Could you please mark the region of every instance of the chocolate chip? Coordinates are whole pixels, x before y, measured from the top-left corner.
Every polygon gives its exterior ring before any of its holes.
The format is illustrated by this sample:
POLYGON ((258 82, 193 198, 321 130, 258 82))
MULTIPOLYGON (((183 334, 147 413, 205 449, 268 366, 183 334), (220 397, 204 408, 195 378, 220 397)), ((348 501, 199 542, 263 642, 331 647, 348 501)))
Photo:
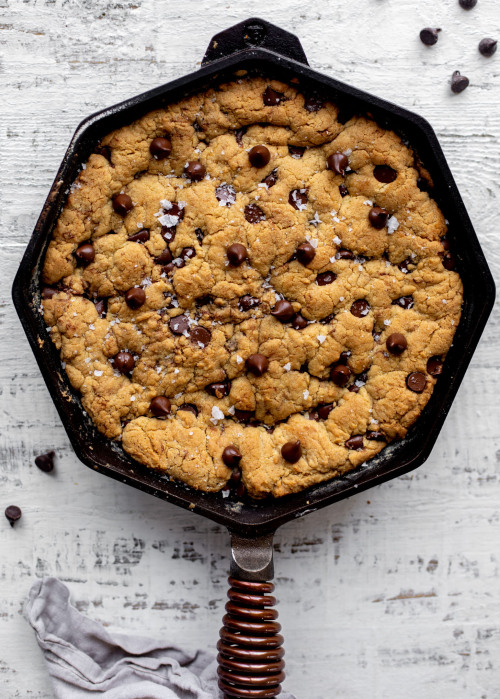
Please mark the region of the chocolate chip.
POLYGON ((169 320, 169 327, 172 333, 176 335, 181 335, 189 330, 189 318, 185 315, 179 315, 174 317, 169 320))
POLYGON ((168 209, 166 206, 163 208, 164 212, 170 216, 177 218, 179 222, 183 220, 185 213, 184 207, 175 202, 168 202, 168 209))
POLYGON ((196 256, 196 252, 194 248, 192 247, 187 247, 183 248, 180 254, 181 259, 185 262, 186 262, 191 259, 192 259, 196 256))
POLYGON ((447 252, 443 255, 442 259, 442 263, 445 268, 446 269, 450 271, 454 270, 455 268, 455 259, 452 253, 451 252, 447 252))
POLYGON ((176 233, 176 227, 174 226, 162 226, 161 230, 161 234, 165 242, 169 243, 173 241, 175 237, 176 233))
POLYGON ((341 184, 340 186, 339 184, 339 192, 342 198, 348 195, 349 193, 349 192, 345 184, 341 184))
POLYGON ((227 183, 223 183, 216 188, 215 193, 216 197, 220 204, 229 207, 236 202, 236 192, 233 186, 227 183))
POLYGON ((296 313, 292 320, 291 326, 295 329, 298 330, 303 329, 308 326, 308 322, 300 313, 296 313))
POLYGON ((427 366, 427 371, 430 375, 434 377, 438 376, 442 374, 443 366, 443 362, 440 356, 434 356, 428 359, 427 366))
POLYGON ((287 462, 291 463, 295 463, 301 458, 302 454, 302 449, 300 440, 293 440, 284 444, 281 449, 281 453, 283 457, 287 462))
POLYGON ((431 46, 436 44, 438 40, 438 33, 442 30, 438 28, 434 28, 426 27, 420 31, 420 38, 423 43, 428 46, 431 46))
POLYGON ((168 138, 162 137, 157 137, 152 140, 149 148, 151 155, 157 159, 162 159, 166 158, 170 155, 172 148, 171 142, 168 138))
POLYGON ((326 271, 317 275, 316 280, 316 285, 323 286, 328 285, 334 282, 337 276, 336 274, 330 271, 326 271))
POLYGON ((363 299, 359 299, 352 304, 350 311, 352 315, 359 318, 364 317, 368 314, 370 310, 370 306, 368 302, 363 299))
POLYGON ((379 230, 383 229, 386 225, 389 216, 388 212, 384 209, 375 205, 370 211, 368 215, 369 221, 372 226, 376 229, 379 230))
POLYGON ((262 376, 268 369, 269 365, 269 361, 267 357, 262 354, 256 353, 249 356, 246 361, 246 366, 248 370, 257 376, 262 376))
POLYGON ((172 261, 172 255, 169 249, 165 248, 163 252, 158 256, 153 259, 156 264, 165 265, 172 261))
POLYGON ((22 514, 21 510, 18 506, 12 505, 5 508, 5 515, 9 522, 12 528, 15 523, 21 518, 22 514))
POLYGON ((269 190, 272 187, 276 184, 278 178, 277 173, 277 169, 274 169, 273 171, 262 180, 262 183, 266 185, 269 190))
POLYGON ((317 407, 317 413, 320 419, 326 420, 333 409, 334 405, 333 403, 328 403, 330 404, 324 404, 320 406, 317 407))
POLYGON ((217 382, 207 385, 205 389, 209 394, 214 396, 220 399, 228 395, 229 393, 229 384, 226 380, 225 382, 217 382))
POLYGON ((234 416, 238 421, 244 424, 248 424, 254 417, 254 412, 252 411, 247 411, 243 410, 235 409, 234 416))
POLYGON ((214 300, 213 296, 209 295, 204 295, 204 296, 196 298, 195 301, 196 306, 199 307, 212 304, 214 300))
POLYGON ((190 412, 195 415, 196 418, 198 414, 198 410, 197 407, 193 404, 188 403, 184 403, 177 408, 178 411, 182 410, 185 411, 190 412))
POLYGON ((327 159, 327 168, 333 172, 338 175, 344 176, 346 170, 349 165, 349 161, 346 155, 342 153, 338 152, 330 155, 327 159))
MULTIPOLYGON (((230 445, 225 447, 222 454, 222 459, 225 465, 231 468, 237 467, 242 457, 242 456, 238 449, 234 445, 230 445)), ((241 471, 240 473, 240 479, 241 477, 241 471)))
POLYGON ((161 418, 165 417, 170 413, 171 409, 171 402, 167 397, 163 396, 157 396, 151 400, 150 405, 150 410, 156 418, 161 418))
POLYGON ((310 242, 304 242, 298 246, 296 252, 296 256, 298 260, 301 264, 305 266, 311 262, 314 258, 317 252, 310 242))
POLYGON ((301 211, 305 209, 308 201, 307 189, 296 189, 291 191, 290 191, 288 200, 290 205, 297 210, 301 211))
POLYGON ((100 318, 105 318, 107 314, 107 303, 108 303, 106 298, 102 298, 100 299, 96 299, 94 303, 95 303, 95 308, 100 318))
POLYGON ((398 267, 402 273, 407 274, 410 272, 408 265, 413 264, 415 264, 414 263, 411 258, 407 258, 400 263, 399 262, 398 267))
POLYGON ((361 387, 366 384, 368 378, 367 371, 365 371, 355 376, 355 381, 351 385, 348 390, 351 392, 358 393, 361 387))
POLYGON ((197 161, 189 161, 185 167, 184 172, 190 180, 195 182, 200 181, 205 177, 206 173, 206 168, 201 162, 197 161))
POLYGON ((121 216, 125 216, 133 207, 133 203, 131 197, 127 194, 121 193, 114 196, 112 200, 113 210, 121 216))
POLYGON ((240 298, 238 304, 240 311, 244 312, 248 311, 253 308, 257 307, 260 303, 259 299, 255 298, 250 295, 245 295, 240 298))
POLYGON ((480 41, 478 48, 481 54, 486 57, 490 57, 494 55, 497 49, 497 40, 490 38, 485 38, 480 41))
POLYGON ((245 126, 241 128, 236 130, 235 131, 235 137, 236 141, 240 147, 242 146, 243 142, 243 137, 247 131, 247 127, 245 126))
POLYGON ((144 243, 150 240, 150 229, 142 229, 128 237, 128 242, 133 242, 144 243))
POLYGON ((51 450, 50 452, 40 455, 35 458, 35 463, 38 468, 42 471, 47 473, 51 472, 54 468, 54 462, 55 452, 51 450))
POLYGON ((146 295, 144 289, 137 287, 133 287, 126 292, 125 297, 126 304, 133 310, 137 310, 144 304, 146 299, 146 295))
POLYGON ((400 333, 393 333, 386 339, 386 344, 387 350, 391 353, 395 355, 400 355, 403 351, 407 349, 408 344, 406 339, 404 335, 400 333))
POLYGON ((387 165, 378 165, 374 168, 373 173, 374 177, 381 183, 392 183, 397 177, 397 171, 387 165))
POLYGON ((344 260, 349 259, 354 259, 354 255, 352 251, 349 250, 344 248, 340 248, 335 255, 336 259, 342 259, 344 260))
POLYGON ((459 0, 459 4, 463 9, 468 10, 469 10, 475 7, 477 3, 477 0, 459 0))
POLYGON ((348 366, 342 364, 338 364, 332 368, 330 372, 330 378, 337 386, 342 387, 346 386, 352 374, 352 373, 348 366))
POLYGON ((287 323, 292 319, 295 314, 294 308, 290 302, 286 300, 279 300, 271 310, 271 314, 282 323, 287 323))
POLYGON ((367 431, 366 436, 367 440, 374 441, 382 441, 386 443, 387 439, 383 432, 379 431, 367 431))
POLYGON ((351 355, 351 352, 349 351, 344 351, 340 354, 339 358, 338 363, 345 364, 347 365, 348 360, 351 355))
POLYGON ((50 299, 61 291, 55 288, 46 286, 42 290, 41 295, 42 299, 50 299))
POLYGON ((95 153, 100 155, 106 159, 110 163, 113 168, 114 166, 111 160, 111 150, 109 146, 98 145, 95 150, 95 153))
POLYGON ((396 299, 392 302, 392 305, 397 305, 401 307, 406 310, 411 309, 414 305, 414 300, 412 296, 403 296, 396 299))
POLYGON ((116 370, 123 374, 131 373, 135 366, 135 362, 134 358, 132 354, 126 351, 119 351, 115 356, 112 361, 113 361, 113 365, 116 370))
POLYGON ((261 168, 265 166, 269 163, 271 155, 269 150, 266 146, 262 145, 257 145, 250 149, 248 155, 250 163, 253 167, 257 168, 261 168))
POLYGON ((195 234, 198 241, 200 245, 201 245, 205 235, 202 229, 198 228, 195 229, 195 234))
POLYGON ((320 109, 324 107, 324 101, 320 97, 316 95, 310 94, 305 97, 304 102, 304 107, 307 111, 312 112, 316 112, 320 110, 320 109))
POLYGON ((452 75, 451 82, 451 89, 453 93, 458 94, 465 90, 469 85, 469 80, 466 76, 461 75, 459 71, 455 71, 452 75))
POLYGON ((211 337, 211 332, 206 328, 202 326, 193 326, 190 331, 190 340, 194 343, 206 347, 210 343, 211 337))
POLYGON ((227 248, 226 253, 230 264, 235 267, 239 267, 243 263, 247 257, 247 251, 246 247, 239 243, 234 243, 227 248))
POLYGON ((78 261, 85 265, 93 262, 95 258, 95 251, 94 246, 90 243, 85 243, 76 248, 75 254, 76 258, 77 256, 78 261))
POLYGON ((263 94, 263 101, 265 106, 275 106, 279 105, 284 98, 284 94, 279 92, 268 86, 263 94))
POLYGON ((355 450, 361 450, 364 448, 363 437, 362 435, 356 435, 346 440, 345 445, 348 449, 355 450))
POLYGON ((302 158, 305 151, 305 147, 289 145, 288 148, 289 153, 291 157, 295 159, 299 159, 302 158))
POLYGON ((424 374, 420 372, 413 372, 408 375, 406 379, 406 384, 409 389, 414 392, 418 393, 422 393, 425 389, 427 380, 424 374))
POLYGON ((251 224, 255 224, 265 220, 266 217, 262 209, 255 203, 251 203, 245 207, 244 212, 245 219, 251 224))

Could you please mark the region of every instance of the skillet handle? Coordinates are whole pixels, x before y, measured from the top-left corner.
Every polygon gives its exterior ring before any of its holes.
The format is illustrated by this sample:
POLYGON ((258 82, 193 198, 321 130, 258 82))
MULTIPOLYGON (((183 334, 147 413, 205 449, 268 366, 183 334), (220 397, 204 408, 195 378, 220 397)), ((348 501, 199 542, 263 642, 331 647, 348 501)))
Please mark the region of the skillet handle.
POLYGON ((283 56, 308 65, 307 59, 299 39, 293 34, 271 23, 259 18, 252 18, 233 26, 215 35, 211 40, 202 61, 202 65, 227 57, 242 51, 258 47, 270 50, 283 56))
POLYGON ((281 693, 280 683, 284 680, 283 637, 278 633, 282 627, 277 622, 278 612, 272 608, 276 603, 276 599, 270 595, 275 586, 268 581, 274 576, 273 563, 273 534, 254 539, 245 538, 233 534, 231 538, 232 560, 229 581, 228 601, 218 644, 218 666, 219 686, 224 694, 224 699, 272 699, 281 693))

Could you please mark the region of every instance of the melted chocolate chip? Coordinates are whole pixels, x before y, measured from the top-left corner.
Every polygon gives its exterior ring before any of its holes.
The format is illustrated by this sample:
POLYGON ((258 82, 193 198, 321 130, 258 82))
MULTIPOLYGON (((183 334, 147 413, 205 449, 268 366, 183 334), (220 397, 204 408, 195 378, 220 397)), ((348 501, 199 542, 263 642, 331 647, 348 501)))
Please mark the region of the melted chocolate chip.
POLYGON ((291 463, 295 463, 301 458, 302 454, 302 449, 300 440, 293 440, 284 444, 281 449, 281 453, 283 457, 287 462, 291 463))
POLYGON ((308 201, 307 189, 296 189, 291 191, 290 190, 288 201, 291 206, 297 210, 301 211, 305 209, 308 201))
POLYGON ((406 310, 407 310, 411 309, 414 305, 414 300, 412 296, 404 296, 396 299, 392 302, 392 305, 397 305, 401 307, 406 310))
POLYGON ((135 365, 135 361, 133 356, 130 352, 124 351, 119 351, 112 360, 114 368, 118 371, 123 374, 127 374, 133 371, 135 365))
POLYGON ((216 382, 208 385, 204 388, 209 394, 214 396, 220 399, 228 395, 230 389, 228 381, 223 382, 216 382))
POLYGON ((478 48, 480 53, 485 57, 490 57, 494 55, 497 49, 497 40, 490 38, 485 38, 480 41, 478 48))
POLYGON ((21 518, 22 514, 21 510, 18 506, 12 505, 5 508, 5 515, 12 528, 16 522, 21 518))
POLYGON ((258 298, 253 297, 250 295, 245 295, 240 298, 238 304, 240 311, 245 312, 250 310, 255 307, 259 306, 260 302, 258 298))
POLYGON ((235 409, 234 416, 238 421, 244 424, 248 424, 254 417, 254 412, 252 411, 247 411, 243 410, 235 409))
POLYGON ((125 216, 133 207, 133 203, 131 197, 127 194, 121 193, 114 196, 112 200, 113 209, 118 215, 125 216))
POLYGON ((227 183, 223 183, 216 188, 215 193, 216 197, 220 204, 229 207, 236 202, 236 192, 233 186, 227 183))
POLYGON ((41 295, 42 299, 50 299, 61 291, 55 288, 46 286, 42 290, 41 295))
POLYGON ((347 260, 349 260, 354 259, 354 255, 352 251, 349 250, 344 248, 340 248, 335 255, 336 259, 347 260))
POLYGON ((347 389, 351 392, 358 393, 361 387, 365 385, 367 381, 368 377, 367 370, 355 376, 354 383, 347 389))
POLYGON ((324 404, 317 407, 317 413, 319 418, 325 420, 327 419, 330 413, 333 409, 334 408, 334 404, 332 403, 328 403, 330 404, 324 404))
POLYGON ((353 316, 360 318, 365 317, 369 313, 370 309, 370 305, 367 301, 363 299, 359 299, 352 304, 350 311, 353 316))
POLYGON ((234 243, 227 248, 226 253, 230 264, 235 267, 239 267, 243 263, 247 257, 247 249, 242 244, 238 243, 234 243))
POLYGON ((35 458, 35 465, 42 471, 47 473, 51 472, 54 468, 54 462, 55 452, 51 450, 50 452, 40 455, 35 458))
POLYGON ((185 403, 181 405, 176 409, 179 411, 181 410, 189 412, 193 414, 194 414, 196 418, 198 414, 198 410, 197 407, 193 404, 187 403, 185 403))
POLYGON ((149 148, 151 155, 157 159, 164 159, 168 157, 171 153, 172 147, 171 141, 167 138, 163 137, 157 137, 152 140, 149 148))
POLYGON ((144 243, 150 240, 150 229, 142 229, 128 237, 128 241, 133 242, 144 243))
POLYGON ((291 157, 295 159, 299 159, 303 157, 305 151, 305 147, 289 145, 288 148, 289 153, 291 157))
POLYGON ((158 256, 154 258, 154 262, 157 264, 161 265, 165 265, 171 262, 172 260, 172 255, 169 249, 165 248, 163 252, 158 256))
POLYGON ((127 306, 133 310, 137 310, 144 304, 146 299, 146 295, 144 289, 137 287, 133 287, 127 291, 125 295, 125 299, 127 306))
POLYGON ((100 318, 105 318, 107 314, 107 303, 108 303, 106 298, 95 299, 95 308, 100 318))
POLYGON ((297 259, 301 264, 305 266, 311 262, 314 258, 317 252, 310 242, 304 242, 297 247, 296 254, 297 259))
POLYGON ((287 323, 292 319, 295 314, 294 308, 290 302, 286 300, 279 300, 275 305, 271 311, 271 315, 272 315, 278 320, 283 323, 287 323))
POLYGON ((450 271, 454 270, 455 268, 455 259, 452 253, 448 251, 443 255, 442 259, 442 263, 445 268, 446 269, 450 271))
POLYGON ((356 435, 346 440, 345 445, 348 449, 355 450, 361 450, 364 448, 363 437, 362 435, 356 435))
POLYGON ((284 94, 279 92, 268 86, 264 92, 262 98, 263 96, 263 101, 265 106, 275 106, 279 105, 284 98, 284 94))
POLYGON ((171 408, 171 402, 167 397, 163 396, 157 396, 151 400, 150 406, 150 410, 156 418, 163 418, 170 414, 171 408))
POLYGON ((422 393, 425 389, 427 380, 424 374, 420 372, 413 372, 407 376, 406 381, 406 385, 408 388, 410 390, 417 393, 422 393))
POLYGON ((342 387, 346 386, 352 374, 352 373, 348 366, 342 364, 338 364, 332 368, 330 372, 330 378, 337 386, 342 387))
POLYGON ((185 167, 184 172, 189 179, 193 182, 202 181, 206 174, 206 168, 201 162, 197 161, 189 161, 185 167))
POLYGON ((451 89, 453 93, 458 94, 465 90, 469 85, 469 79, 465 76, 461 75, 459 71, 455 71, 452 75, 451 82, 451 89))
POLYGON ((242 127, 242 128, 235 130, 235 137, 236 141, 240 147, 242 146, 243 142, 243 136, 245 135, 247 128, 246 126, 242 127))
POLYGON ((262 209, 255 203, 252 203, 244 207, 244 216, 247 221, 252 224, 255 224, 265 220, 266 217, 262 209))
POLYGON ((442 29, 436 28, 426 27, 420 31, 420 38, 423 43, 428 46, 431 46, 436 44, 438 40, 439 33, 442 29))
POLYGON ((272 187, 276 184, 278 178, 277 173, 277 169, 274 169, 273 171, 262 180, 262 183, 266 185, 269 190, 272 187))
POLYGON ((334 272, 326 271, 317 275, 316 280, 316 285, 323 286, 328 285, 334 282, 337 276, 334 272))
POLYGON ((205 305, 209 305, 213 303, 214 299, 213 296, 209 295, 204 295, 204 296, 196 298, 195 303, 197 307, 201 307, 205 305))
POLYGON ((174 240, 176 233, 176 227, 162 226, 161 230, 161 234, 163 238, 167 244, 172 242, 174 240))
POLYGON ((269 150, 266 146, 262 145, 259 145, 252 147, 248 154, 249 160, 251 165, 256 168, 261 168, 265 166, 269 163, 271 155, 269 150))
POLYGON ((202 229, 198 228, 195 229, 195 234, 198 241, 200 245, 201 245, 205 235, 202 229))
POLYGON ((196 256, 196 252, 194 248, 192 247, 187 247, 183 248, 180 254, 181 259, 185 262, 186 262, 191 259, 192 259, 196 256))
POLYGON ((186 315, 182 314, 174 317, 169 320, 169 327, 172 333, 176 335, 181 335, 188 331, 189 331, 189 320, 186 315))
POLYGON ((375 229, 380 230, 386 226, 389 216, 388 212, 384 209, 375 205, 369 212, 368 217, 370 223, 375 229))
POLYGON ((310 94, 305 97, 304 102, 304 107, 307 111, 312 112, 316 112, 320 110, 320 109, 324 107, 324 102, 318 95, 310 94))
POLYGON ((443 366, 443 362, 440 356, 434 356, 428 359, 427 366, 427 371, 430 375, 434 377, 438 376, 442 374, 443 366))
POLYGON ((341 184, 340 186, 339 184, 339 192, 342 198, 348 195, 349 193, 349 192, 345 184, 341 184))
POLYGON ((246 368, 256 376, 262 376, 268 369, 269 365, 269 361, 267 357, 262 354, 256 353, 249 356, 246 361, 246 368))
POLYGON ((398 355, 402 354, 404 350, 406 350, 408 345, 407 341, 404 335, 400 333, 393 333, 386 339, 386 345, 387 349, 391 354, 398 355))
POLYGON ((330 155, 327 159, 327 168, 334 173, 338 175, 344 176, 347 169, 349 165, 349 161, 347 156, 342 153, 338 152, 330 155))
POLYGON ((391 183, 396 180, 397 176, 397 171, 387 165, 378 165, 374 168, 373 173, 374 177, 380 182, 386 184, 391 183))
POLYGON ((400 263, 399 262, 398 267, 402 273, 403 272, 404 274, 408 274, 410 271, 408 267, 410 264, 414 264, 411 258, 407 258, 400 263))
POLYGON ((76 248, 75 255, 80 263, 84 264, 88 264, 93 262, 95 258, 95 250, 93 245, 89 243, 85 243, 76 248))
MULTIPOLYGON (((222 457, 223 463, 227 466, 231 468, 237 467, 242 457, 242 456, 238 449, 233 445, 229 445, 223 450, 222 457)), ((241 471, 239 476, 241 479, 241 471)))
POLYGON ((379 431, 367 431, 366 435, 366 439, 372 441, 382 441, 386 443, 387 439, 383 432, 379 431))
POLYGON ((211 337, 211 332, 206 328, 202 326, 193 326, 190 331, 190 338, 193 343, 206 347, 210 343, 211 337))
POLYGON ((303 329, 308 326, 308 322, 300 313, 296 313, 292 320, 291 326, 295 329, 298 330, 303 329))

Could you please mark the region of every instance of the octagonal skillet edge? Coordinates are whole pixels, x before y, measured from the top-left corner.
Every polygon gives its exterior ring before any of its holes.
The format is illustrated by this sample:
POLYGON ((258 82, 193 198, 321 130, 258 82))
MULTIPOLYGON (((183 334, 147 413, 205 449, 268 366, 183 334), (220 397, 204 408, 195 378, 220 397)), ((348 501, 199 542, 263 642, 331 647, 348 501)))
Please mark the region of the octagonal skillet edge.
POLYGON ((310 69, 299 41, 295 36, 263 20, 250 19, 213 36, 199 70, 89 116, 78 126, 59 169, 16 274, 12 291, 14 304, 47 386, 77 456, 89 467, 165 500, 203 515, 244 536, 260 536, 272 531, 285 522, 414 469, 425 461, 432 449, 491 311, 495 296, 494 282, 465 208, 432 127, 418 115, 310 69), (344 103, 354 111, 372 115, 381 124, 395 130, 408 140, 430 173, 434 182, 433 195, 449 221, 449 237, 464 285, 463 314, 441 376, 425 409, 404 440, 390 444, 373 459, 347 474, 283 498, 237 503, 218 494, 204 493, 175 482, 135 462, 116 444, 101 435, 84 411, 77 393, 71 386, 39 312, 41 267, 52 230, 81 163, 86 161, 96 144, 104 135, 154 109, 230 78, 240 69, 287 81, 298 79, 298 89, 317 92, 329 100, 344 103))

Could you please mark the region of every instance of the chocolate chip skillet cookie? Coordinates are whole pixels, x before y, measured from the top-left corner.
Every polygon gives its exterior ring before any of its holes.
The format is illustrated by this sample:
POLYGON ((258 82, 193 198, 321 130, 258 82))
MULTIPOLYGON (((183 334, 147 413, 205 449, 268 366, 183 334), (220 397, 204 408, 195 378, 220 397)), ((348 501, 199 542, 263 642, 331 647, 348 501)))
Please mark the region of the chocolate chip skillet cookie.
POLYGON ((218 491, 230 485, 255 497, 286 495, 353 469, 376 454, 392 439, 403 438, 429 399, 460 318, 463 289, 446 239, 446 220, 426 189, 426 175, 400 137, 366 117, 341 115, 338 107, 281 82, 245 77, 155 111, 105 137, 79 173, 55 227, 43 268, 42 310, 70 380, 99 430, 140 462, 204 491, 218 491))

